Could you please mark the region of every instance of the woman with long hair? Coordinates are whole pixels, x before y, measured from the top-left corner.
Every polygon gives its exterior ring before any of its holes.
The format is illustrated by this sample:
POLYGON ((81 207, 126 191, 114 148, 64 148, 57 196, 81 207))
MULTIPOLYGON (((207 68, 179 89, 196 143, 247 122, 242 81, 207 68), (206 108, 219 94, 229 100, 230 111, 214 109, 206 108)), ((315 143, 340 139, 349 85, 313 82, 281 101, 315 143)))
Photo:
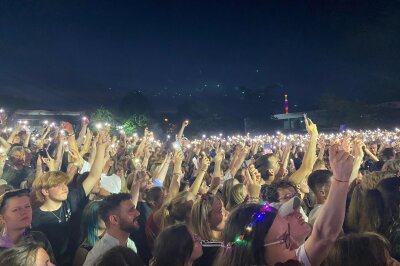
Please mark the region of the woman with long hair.
POLYGON ((201 240, 199 236, 194 233, 184 224, 177 224, 168 227, 163 231, 159 235, 156 240, 155 247, 153 252, 154 256, 150 265, 153 266, 191 266, 195 260, 202 255, 202 251, 201 240))
POLYGON ((43 247, 35 242, 27 242, 23 241, 15 246, 0 253, 0 265, 25 266, 36 266, 40 265, 51 266, 56 266, 52 263, 49 255, 43 247))
POLYGON ((376 233, 370 232, 366 232, 357 234, 353 233, 340 238, 336 242, 322 265, 325 266, 338 266, 336 265, 347 266, 359 265, 368 266, 374 266, 378 265, 383 266, 389 266, 400 265, 399 262, 394 259, 389 255, 390 243, 382 236, 376 233))
POLYGON ((243 265, 274 265, 278 263, 284 263, 290 260, 296 260, 306 266, 313 265, 320 265, 328 252, 341 232, 345 213, 346 197, 350 178, 354 165, 354 157, 339 148, 337 144, 330 148, 329 157, 333 173, 331 189, 324 207, 315 223, 312 232, 310 225, 305 222, 299 210, 301 200, 296 196, 284 204, 271 206, 270 205, 248 204, 239 206, 230 213, 223 235, 224 245, 214 265, 228 266, 243 265))
POLYGON ((222 232, 224 229, 228 214, 228 211, 226 211, 222 201, 218 196, 208 194, 204 194, 194 202, 191 214, 191 223, 193 231, 201 237, 207 244, 205 244, 203 249, 204 253, 202 257, 196 262, 196 265, 211 265, 216 258, 219 248, 215 243, 222 241, 222 232))

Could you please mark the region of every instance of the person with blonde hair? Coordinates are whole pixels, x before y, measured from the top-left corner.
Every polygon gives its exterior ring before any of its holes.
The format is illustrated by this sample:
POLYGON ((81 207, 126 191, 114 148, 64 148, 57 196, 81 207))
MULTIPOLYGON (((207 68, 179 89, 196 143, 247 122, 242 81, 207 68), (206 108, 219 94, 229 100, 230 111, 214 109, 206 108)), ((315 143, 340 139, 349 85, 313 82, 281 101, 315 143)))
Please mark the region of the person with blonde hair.
POLYGON ((74 248, 70 243, 72 235, 72 228, 71 217, 78 212, 81 202, 85 200, 92 189, 99 180, 105 161, 105 151, 108 145, 107 141, 100 138, 97 148, 96 156, 92 167, 90 171, 89 175, 81 185, 75 188, 69 188, 68 183, 70 179, 66 173, 59 171, 54 171, 48 172, 36 178, 33 184, 33 191, 39 203, 39 207, 35 208, 33 212, 32 228, 42 232, 47 236, 53 248, 54 254, 56 259, 57 265, 71 265, 73 256, 75 250, 69 250, 74 248))
POLYGON ((227 206, 226 204, 226 209, 229 211, 233 209, 237 206, 245 201, 247 194, 246 188, 245 188, 244 184, 240 183, 233 186, 231 192, 229 196, 227 206))

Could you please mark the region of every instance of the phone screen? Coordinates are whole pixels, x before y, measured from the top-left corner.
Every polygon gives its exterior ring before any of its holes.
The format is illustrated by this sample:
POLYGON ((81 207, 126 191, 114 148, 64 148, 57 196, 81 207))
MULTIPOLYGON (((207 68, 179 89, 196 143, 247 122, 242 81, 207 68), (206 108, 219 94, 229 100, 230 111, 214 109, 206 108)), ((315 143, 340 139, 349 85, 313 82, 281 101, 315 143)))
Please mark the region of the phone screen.
POLYGON ((272 153, 271 144, 265 144, 264 147, 264 152, 268 154, 271 153, 272 153))
POLYGON ((212 149, 210 152, 210 157, 213 158, 216 156, 216 152, 215 149, 212 149))

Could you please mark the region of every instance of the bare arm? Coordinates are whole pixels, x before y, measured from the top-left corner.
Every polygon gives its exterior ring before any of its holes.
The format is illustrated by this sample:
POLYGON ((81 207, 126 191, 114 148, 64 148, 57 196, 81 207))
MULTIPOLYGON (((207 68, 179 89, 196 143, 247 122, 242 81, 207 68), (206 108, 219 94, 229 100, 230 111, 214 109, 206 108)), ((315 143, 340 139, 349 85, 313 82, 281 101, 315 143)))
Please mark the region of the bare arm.
POLYGON ((353 165, 354 159, 350 154, 344 151, 340 151, 338 145, 334 145, 329 151, 330 162, 333 172, 332 184, 330 190, 327 200, 321 210, 320 214, 316 220, 310 237, 305 241, 305 249, 312 266, 313 265, 320 265, 325 258, 341 231, 344 220, 345 212, 346 198, 348 190, 350 176, 353 169, 353 165))
POLYGON ((24 142, 23 147, 26 148, 29 146, 30 136, 31 138, 31 133, 30 131, 26 131, 26 136, 24 142))
POLYGON ((2 137, 0 135, 0 143, 4 150, 3 152, 7 154, 11 147, 10 143, 7 142, 9 141, 7 141, 2 137))
POLYGON ((306 152, 305 152, 303 160, 301 165, 299 169, 290 176, 289 180, 296 184, 300 184, 302 181, 304 179, 311 173, 315 162, 316 156, 316 149, 318 134, 317 126, 309 119, 307 117, 305 120, 306 127, 308 132, 310 136, 310 141, 306 152))
POLYGON ((200 169, 197 175, 195 180, 191 186, 189 191, 191 192, 195 195, 197 195, 199 190, 205 174, 210 164, 210 163, 209 159, 205 157, 204 159, 203 157, 201 164, 200 169))
POLYGON ((177 137, 177 141, 181 141, 183 135, 184 129, 188 126, 189 122, 190 121, 186 120, 182 123, 182 125, 179 132, 178 133, 177 137))
POLYGON ((83 142, 84 144, 84 137, 86 133, 87 129, 87 124, 84 122, 82 122, 82 127, 77 139, 77 143, 78 145, 82 145, 83 142))
POLYGON ((98 181, 101 175, 101 173, 105 163, 105 152, 108 145, 108 143, 106 140, 102 140, 102 138, 100 138, 99 143, 97 147, 97 150, 96 157, 90 171, 88 176, 82 184, 86 195, 88 195, 92 189, 98 181))

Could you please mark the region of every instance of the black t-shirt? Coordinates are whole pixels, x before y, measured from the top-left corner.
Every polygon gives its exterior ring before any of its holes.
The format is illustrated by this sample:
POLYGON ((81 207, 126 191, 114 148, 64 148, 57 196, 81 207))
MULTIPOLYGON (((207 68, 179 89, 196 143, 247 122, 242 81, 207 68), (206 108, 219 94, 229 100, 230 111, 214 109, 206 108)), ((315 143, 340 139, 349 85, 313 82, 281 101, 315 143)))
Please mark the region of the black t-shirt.
POLYGON ((151 250, 148 245, 146 236, 145 229, 146 222, 152 211, 145 201, 138 201, 137 205, 137 209, 140 213, 140 215, 138 221, 140 228, 134 232, 130 234, 130 238, 134 241, 137 248, 138 254, 142 259, 144 261, 145 261, 147 264, 152 257, 152 253, 151 250))
POLYGON ((21 169, 19 170, 15 169, 12 165, 6 165, 4 166, 3 175, 0 177, 8 182, 7 183, 17 189, 20 188, 20 184, 21 182, 26 180, 29 175, 33 172, 32 168, 25 166, 21 169))
POLYGON ((213 265, 219 253, 220 247, 203 247, 203 252, 202 256, 193 262, 193 265, 196 266, 206 266, 213 265))
POLYGON ((72 232, 72 226, 71 217, 79 208, 81 201, 85 200, 86 196, 83 187, 81 186, 77 188, 70 188, 67 199, 66 201, 62 202, 62 206, 57 210, 51 212, 49 211, 43 211, 39 208, 34 209, 33 212, 32 228, 42 232, 46 235, 50 242, 58 265, 67 265, 71 263, 73 254, 68 253, 69 244, 72 234, 76 234, 79 232, 72 232))

